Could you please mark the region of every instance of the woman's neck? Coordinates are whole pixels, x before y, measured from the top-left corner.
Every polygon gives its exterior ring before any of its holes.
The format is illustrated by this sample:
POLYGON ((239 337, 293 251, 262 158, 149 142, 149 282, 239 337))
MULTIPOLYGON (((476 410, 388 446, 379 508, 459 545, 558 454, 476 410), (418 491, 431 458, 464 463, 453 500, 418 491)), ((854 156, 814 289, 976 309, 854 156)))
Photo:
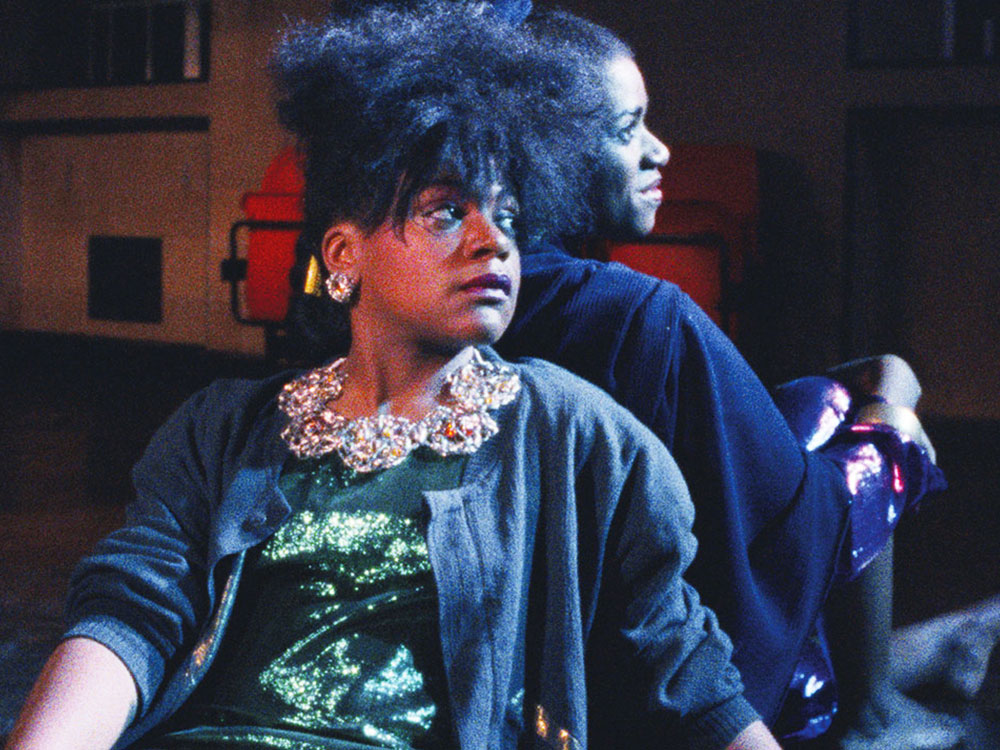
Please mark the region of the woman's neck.
POLYGON ((367 345, 362 341, 354 341, 342 369, 345 377, 343 394, 337 403, 337 411, 348 419, 382 412, 417 420, 432 410, 448 376, 471 359, 474 347, 468 346, 456 352, 425 350, 415 347, 395 348, 383 344, 367 345))

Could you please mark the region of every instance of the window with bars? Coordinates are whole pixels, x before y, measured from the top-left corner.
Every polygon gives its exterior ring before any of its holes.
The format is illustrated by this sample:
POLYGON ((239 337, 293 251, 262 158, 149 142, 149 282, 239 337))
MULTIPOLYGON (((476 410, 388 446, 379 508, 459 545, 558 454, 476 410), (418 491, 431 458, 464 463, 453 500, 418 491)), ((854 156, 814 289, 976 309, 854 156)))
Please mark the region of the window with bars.
POLYGON ((203 0, 95 0, 90 8, 89 21, 88 77, 91 84, 146 83, 179 82, 206 78, 208 60, 207 55, 208 3, 203 0))
POLYGON ((178 82, 206 80, 208 76, 210 12, 210 0, 50 0, 43 4, 33 0, 3 0, 6 5, 0 13, 0 88, 37 88, 178 82))

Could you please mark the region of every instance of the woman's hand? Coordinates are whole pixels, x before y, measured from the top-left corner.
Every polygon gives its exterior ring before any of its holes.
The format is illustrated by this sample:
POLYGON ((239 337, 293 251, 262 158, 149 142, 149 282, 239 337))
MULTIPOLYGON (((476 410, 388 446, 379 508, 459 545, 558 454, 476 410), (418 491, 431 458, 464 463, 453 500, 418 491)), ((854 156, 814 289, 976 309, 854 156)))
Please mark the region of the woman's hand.
POLYGON ((828 370, 827 374, 842 383, 853 391, 880 398, 891 404, 915 409, 922 392, 920 384, 910 365, 898 355, 889 354, 853 360, 828 370))
POLYGON ((137 706, 137 689, 131 674, 116 654, 98 642, 85 638, 70 638, 59 645, 44 667, 29 696, 6 745, 6 750, 106 750, 112 746, 132 719, 137 706))

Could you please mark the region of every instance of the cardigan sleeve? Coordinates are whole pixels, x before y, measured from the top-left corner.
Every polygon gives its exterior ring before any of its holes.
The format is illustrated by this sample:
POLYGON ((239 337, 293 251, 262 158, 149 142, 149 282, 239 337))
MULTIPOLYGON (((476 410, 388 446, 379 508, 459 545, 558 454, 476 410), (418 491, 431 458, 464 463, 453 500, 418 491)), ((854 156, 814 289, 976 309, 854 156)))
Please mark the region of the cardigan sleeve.
POLYGON ((603 584, 606 611, 619 613, 616 626, 624 660, 632 666, 623 673, 638 680, 645 694, 640 697, 645 706, 645 732, 681 735, 691 748, 723 748, 759 716, 744 697, 741 676, 732 661, 732 645, 713 612, 703 604, 697 591, 684 579, 698 546, 691 531, 695 512, 678 467, 660 442, 630 419, 622 426, 625 436, 604 446, 610 453, 602 457, 599 449, 591 458, 591 471, 601 471, 613 461, 612 453, 628 456, 609 530, 607 560, 603 584))
MULTIPOLYGON (((679 469, 662 443, 627 411, 603 393, 556 368, 536 362, 534 370, 547 385, 539 399, 557 415, 551 425, 536 413, 532 427, 556 457, 566 450, 572 509, 560 507, 556 490, 546 503, 546 557, 549 567, 549 597, 558 596, 551 587, 563 579, 578 581, 582 632, 586 645, 588 697, 587 735, 590 746, 657 747, 669 739, 707 750, 725 747, 759 716, 744 697, 742 680, 732 660, 732 644, 695 589, 683 578, 698 548, 691 528, 696 513, 679 469)), ((547 455, 548 466, 563 461, 547 455)))
POLYGON ((139 691, 141 714, 159 687, 168 665, 184 644, 193 641, 198 623, 208 616, 209 599, 205 568, 208 503, 206 498, 208 479, 201 456, 199 425, 206 394, 201 392, 190 398, 157 432, 132 473, 136 496, 127 511, 126 524, 98 543, 92 554, 78 563, 71 580, 68 602, 66 637, 82 636, 98 641, 117 654, 131 672, 139 691))
POLYGON ((134 677, 141 701, 138 716, 142 717, 169 672, 184 657, 212 612, 214 593, 211 586, 211 540, 216 511, 227 486, 261 402, 267 402, 271 390, 251 381, 217 381, 188 399, 155 434, 132 473, 136 497, 127 509, 125 525, 98 543, 92 553, 78 564, 70 581, 65 638, 80 636, 96 640, 119 656, 134 677))

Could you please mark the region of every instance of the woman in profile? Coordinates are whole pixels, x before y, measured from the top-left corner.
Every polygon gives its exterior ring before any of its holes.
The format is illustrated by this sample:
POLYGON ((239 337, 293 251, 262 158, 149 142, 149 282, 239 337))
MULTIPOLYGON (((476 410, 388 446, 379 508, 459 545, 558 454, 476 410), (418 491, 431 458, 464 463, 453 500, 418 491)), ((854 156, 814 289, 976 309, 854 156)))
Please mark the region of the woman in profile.
POLYGON ((566 115, 561 82, 580 61, 554 55, 478 7, 431 3, 414 13, 374 8, 290 31, 275 57, 282 120, 299 137, 306 160, 305 246, 311 248, 310 290, 326 288, 303 316, 343 323, 326 365, 260 382, 220 381, 191 398, 157 434, 134 472, 137 495, 125 527, 105 539, 73 575, 67 636, 43 670, 8 748, 409 748, 622 747, 641 729, 658 746, 775 748, 775 742, 744 698, 728 640, 682 575, 693 557, 692 506, 679 471, 660 442, 604 393, 554 366, 537 361, 507 363, 491 349, 512 318, 520 280, 518 243, 559 231, 582 192, 562 168, 584 122, 566 115))
MULTIPOLYGON (((557 363, 611 393, 667 445, 687 480, 697 509, 695 527, 700 549, 688 575, 734 641, 734 660, 743 675, 746 696, 778 734, 793 740, 810 739, 833 728, 846 748, 951 748, 961 737, 958 723, 924 708, 900 692, 928 682, 942 683, 969 698, 980 688, 1000 629, 1000 598, 892 634, 892 532, 898 520, 928 492, 942 485, 931 448, 913 411, 921 390, 909 366, 897 357, 879 357, 835 369, 829 378, 802 379, 770 395, 734 346, 701 309, 676 286, 615 264, 573 257, 552 237, 524 248, 521 300, 513 322, 496 348, 506 357, 539 356, 557 363), (824 612, 844 618, 833 654, 840 660, 835 680, 825 639, 824 612), (847 581, 847 597, 827 607, 830 585, 847 581)), ((584 62, 577 78, 588 102, 595 87, 600 93, 597 116, 573 163, 587 173, 587 236, 633 241, 651 233, 662 197, 660 181, 670 182, 669 150, 646 126, 649 98, 631 48, 610 30, 568 13, 537 8, 529 16, 530 2, 495 1, 552 49, 576 53, 584 62)))

